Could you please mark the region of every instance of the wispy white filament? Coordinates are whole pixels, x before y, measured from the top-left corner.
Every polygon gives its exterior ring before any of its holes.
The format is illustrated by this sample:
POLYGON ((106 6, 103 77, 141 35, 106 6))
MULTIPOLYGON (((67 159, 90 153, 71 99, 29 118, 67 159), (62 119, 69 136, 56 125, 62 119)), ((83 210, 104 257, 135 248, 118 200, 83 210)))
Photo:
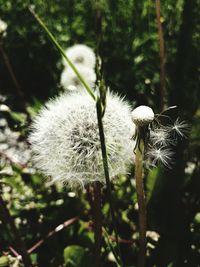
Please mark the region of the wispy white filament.
MULTIPOLYGON (((32 149, 34 153, 34 158, 39 169, 50 178, 50 182, 63 182, 73 187, 95 181, 105 182, 102 160, 100 143, 95 104, 91 97, 84 93, 79 92, 72 94, 65 94, 47 103, 46 108, 43 108, 40 113, 36 118, 32 126, 32 132, 29 139, 32 145, 32 149)), ((127 173, 127 166, 132 160, 132 154, 134 146, 134 142, 131 138, 134 132, 134 126, 131 120, 131 113, 129 105, 115 94, 108 93, 107 98, 107 105, 105 114, 103 120, 105 134, 107 147, 108 160, 111 179, 118 175, 127 173)))
POLYGON ((156 166, 158 164, 163 164, 165 167, 170 168, 172 167, 173 163, 172 159, 174 155, 173 151, 169 148, 162 147, 158 148, 152 147, 154 148, 149 149, 146 154, 146 157, 149 157, 151 161, 152 166, 156 166))

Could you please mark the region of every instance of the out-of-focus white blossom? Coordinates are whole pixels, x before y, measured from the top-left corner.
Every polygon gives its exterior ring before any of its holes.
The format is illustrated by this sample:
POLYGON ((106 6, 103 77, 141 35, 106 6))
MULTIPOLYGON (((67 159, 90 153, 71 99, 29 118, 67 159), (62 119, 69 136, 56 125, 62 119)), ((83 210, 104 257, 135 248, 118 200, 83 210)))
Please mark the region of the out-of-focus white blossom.
MULTIPOLYGON (((71 68, 65 68, 62 73, 61 76, 61 82, 60 82, 63 88, 67 90, 72 91, 76 90, 83 89, 83 86, 81 82, 77 76, 71 68)), ((91 69, 81 64, 76 64, 75 66, 81 75, 90 87, 93 88, 95 84, 96 79, 96 75, 93 69, 91 69)))
POLYGON ((0 19, 0 35, 4 35, 6 31, 7 27, 7 23, 0 19))
POLYGON ((18 164, 22 166, 26 164, 30 159, 31 157, 31 152, 28 145, 25 141, 20 140, 20 132, 11 130, 8 125, 7 120, 3 118, 1 119, 0 120, 0 158, 1 158, 0 162, 2 166, 6 161, 10 161, 13 163, 18 164))
MULTIPOLYGON (((67 184, 72 187, 83 186, 88 183, 95 181, 105 182, 100 143, 95 104, 91 97, 87 94, 83 92, 77 92, 72 94, 64 94, 53 100, 49 101, 36 118, 32 126, 32 132, 29 139, 31 143, 35 161, 39 169, 50 178, 50 182, 62 182, 67 184)), ((134 142, 131 137, 135 129, 134 125, 131 120, 131 111, 129 105, 123 100, 117 96, 108 92, 107 95, 107 102, 106 111, 103 119, 107 150, 110 177, 113 178, 118 175, 127 173, 127 167, 133 159, 133 154, 134 142)))
MULTIPOLYGON (((77 44, 67 49, 65 52, 67 56, 73 64, 81 64, 88 68, 92 69, 94 70, 96 62, 96 57, 92 49, 89 47, 83 44, 77 44)), ((68 64, 64 58, 64 63, 65 67, 69 67, 68 64)))

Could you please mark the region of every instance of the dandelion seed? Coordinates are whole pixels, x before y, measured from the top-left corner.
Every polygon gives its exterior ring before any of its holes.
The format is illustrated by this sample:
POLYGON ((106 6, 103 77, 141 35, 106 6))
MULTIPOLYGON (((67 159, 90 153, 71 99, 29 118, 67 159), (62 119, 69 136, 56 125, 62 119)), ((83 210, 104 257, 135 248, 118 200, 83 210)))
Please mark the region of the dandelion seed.
MULTIPOLYGON (((61 75, 61 85, 62 85, 64 89, 69 90, 83 89, 82 83, 81 82, 78 78, 74 72, 71 68, 65 68, 61 75)), ((76 64, 75 66, 78 70, 81 75, 90 87, 93 88, 95 84, 96 79, 96 75, 93 69, 91 69, 80 64, 76 64)))
POLYGON ((168 126, 169 131, 171 127, 171 131, 174 133, 175 137, 177 135, 181 137, 182 138, 187 138, 189 136, 191 128, 189 124, 187 122, 183 121, 182 122, 180 118, 177 118, 173 125, 171 126, 172 127, 168 126))
POLYGON ((170 144, 173 144, 174 142, 166 128, 156 128, 158 129, 151 130, 150 133, 150 140, 153 146, 166 146, 170 144))
MULTIPOLYGON (((32 132, 29 139, 31 143, 35 161, 38 167, 45 175, 50 177, 50 183, 62 182, 72 187, 84 187, 85 184, 97 181, 104 183, 104 173, 102 161, 101 150, 98 128, 95 105, 90 96, 83 92, 77 92, 73 94, 64 94, 54 100, 49 101, 36 118, 32 126, 32 132)), ((131 137, 134 130, 134 126, 131 120, 131 113, 129 105, 117 96, 108 92, 107 97, 107 107, 103 119, 105 135, 107 147, 108 161, 110 173, 110 177, 113 178, 117 175, 127 173, 127 167, 132 160, 132 154, 134 143, 131 137)))
POLYGON ((149 157, 151 159, 152 165, 153 166, 155 166, 160 163, 167 167, 167 168, 171 168, 171 167, 173 164, 172 159, 174 154, 172 150, 169 148, 165 148, 159 147, 161 148, 154 148, 154 147, 150 149, 146 152, 146 157, 149 157))
MULTIPOLYGON (((88 68, 93 69, 94 71, 96 61, 96 57, 92 49, 89 47, 83 44, 77 44, 67 49, 66 52, 67 57, 70 59, 73 64, 81 64, 88 68)), ((64 63, 65 67, 68 67, 68 64, 65 60, 64 63)))

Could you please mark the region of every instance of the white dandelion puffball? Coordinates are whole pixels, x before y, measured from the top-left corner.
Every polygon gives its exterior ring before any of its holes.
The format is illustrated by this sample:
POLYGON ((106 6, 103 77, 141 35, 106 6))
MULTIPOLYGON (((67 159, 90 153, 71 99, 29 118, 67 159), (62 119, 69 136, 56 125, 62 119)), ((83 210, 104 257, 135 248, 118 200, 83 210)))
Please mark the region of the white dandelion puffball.
POLYGON ((4 33, 6 31, 7 27, 7 23, 6 23, 0 19, 0 34, 4 33))
MULTIPOLYGON (((78 89, 83 88, 83 86, 81 82, 75 73, 71 68, 65 68, 62 73, 61 76, 61 80, 60 82, 62 86, 64 89, 72 91, 78 89)), ((96 75, 93 69, 91 69, 85 66, 80 64, 76 64, 75 66, 81 75, 90 87, 92 88, 95 86, 96 76, 96 75)))
POLYGON ((153 121, 154 119, 154 114, 153 110, 150 107, 142 105, 136 108, 132 111, 132 120, 135 124, 139 126, 143 126, 147 125, 153 121))
MULTIPOLYGON (((43 108, 33 123, 29 140, 32 145, 32 149, 34 153, 34 159, 38 167, 44 174, 50 178, 50 183, 62 182, 72 187, 80 186, 96 181, 105 182, 100 143, 95 103, 89 95, 83 92, 75 92, 77 93, 64 94, 48 102, 45 108, 43 108)), ((122 99, 116 95, 107 92, 107 105, 105 114, 103 118, 104 129, 107 149, 108 160, 110 175, 111 179, 120 174, 126 174, 128 165, 133 161, 133 151, 135 143, 132 139, 135 130, 135 126, 131 120, 131 113, 130 106, 122 99)))
MULTIPOLYGON (((77 44, 67 49, 65 52, 67 56, 73 64, 81 64, 91 69, 94 69, 95 67, 96 62, 96 58, 95 54, 91 48, 83 44, 77 44)), ((65 58, 63 62, 66 67, 68 67, 68 64, 65 58)))

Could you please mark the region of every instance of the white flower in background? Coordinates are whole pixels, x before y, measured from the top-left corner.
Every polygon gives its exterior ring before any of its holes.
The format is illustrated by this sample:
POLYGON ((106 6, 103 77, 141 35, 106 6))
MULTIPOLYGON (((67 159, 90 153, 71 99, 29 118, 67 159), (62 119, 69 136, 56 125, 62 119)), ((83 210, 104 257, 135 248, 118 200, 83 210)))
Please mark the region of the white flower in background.
MULTIPOLYGON (((78 92, 70 94, 64 94, 53 100, 49 101, 36 118, 32 126, 32 132, 29 139, 32 145, 32 149, 34 153, 34 159, 38 167, 45 175, 49 177, 51 183, 58 182, 62 182, 67 184, 72 187, 80 186, 96 181, 105 182, 97 120, 95 104, 91 97, 87 94, 83 92, 78 92)), ((107 105, 105 114, 103 118, 105 136, 106 140, 109 169, 111 179, 118 175, 127 173, 127 167, 133 160, 133 155, 134 142, 131 138, 135 130, 134 125, 131 120, 131 113, 129 105, 116 95, 107 92, 107 105)))
MULTIPOLYGON (((65 52, 67 56, 73 64, 81 64, 91 69, 95 69, 96 59, 96 58, 95 54, 91 48, 83 44, 77 44, 67 49, 65 52)), ((64 62, 65 67, 68 67, 68 64, 66 60, 64 58, 63 64, 64 62)))
POLYGON ((27 164, 31 157, 31 152, 28 145, 25 141, 21 140, 21 137, 20 132, 11 130, 8 125, 6 119, 2 118, 0 120, 0 165, 2 166, 8 162, 12 161, 11 162, 19 165, 23 167, 27 164))
MULTIPOLYGON (((61 76, 61 80, 60 82, 63 88, 67 90, 73 91, 74 90, 83 88, 83 86, 81 82, 77 76, 71 68, 65 68, 62 73, 61 76)), ((91 69, 81 64, 76 64, 75 66, 78 70, 81 75, 90 87, 92 88, 95 86, 96 76, 96 75, 93 69, 91 69)))
POLYGON ((2 20, 0 18, 0 35, 3 34, 5 34, 5 32, 7 28, 7 23, 6 23, 2 20))

